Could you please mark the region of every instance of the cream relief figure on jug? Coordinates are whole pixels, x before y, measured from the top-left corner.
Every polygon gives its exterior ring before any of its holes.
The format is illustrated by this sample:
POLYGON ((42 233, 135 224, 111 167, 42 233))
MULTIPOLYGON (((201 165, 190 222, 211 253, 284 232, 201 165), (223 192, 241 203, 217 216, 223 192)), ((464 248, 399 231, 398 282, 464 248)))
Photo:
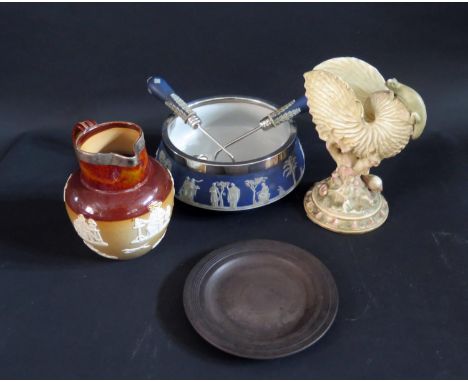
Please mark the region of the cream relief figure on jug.
POLYGON ((328 60, 318 65, 311 71, 304 74, 308 106, 320 138, 326 142, 326 147, 338 166, 330 177, 317 183, 307 193, 304 200, 304 206, 309 218, 316 223, 333 231, 345 233, 363 233, 377 228, 384 223, 388 215, 388 205, 381 193, 383 186, 382 179, 370 173, 370 169, 379 165, 382 159, 397 155, 407 144, 411 138, 416 139, 421 135, 426 123, 426 110, 423 100, 416 91, 394 79, 386 81, 376 68, 357 58, 344 57, 328 60))

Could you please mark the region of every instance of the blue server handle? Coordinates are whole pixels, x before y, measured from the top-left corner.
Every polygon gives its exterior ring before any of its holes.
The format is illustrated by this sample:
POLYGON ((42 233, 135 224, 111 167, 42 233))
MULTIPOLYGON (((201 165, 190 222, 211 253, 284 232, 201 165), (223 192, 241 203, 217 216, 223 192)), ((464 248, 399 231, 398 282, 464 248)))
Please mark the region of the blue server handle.
POLYGON ((169 85, 167 81, 160 77, 152 76, 147 79, 148 92, 152 95, 160 99, 164 103, 170 100, 171 95, 175 93, 171 86, 169 85))
MULTIPOLYGON (((177 95, 167 81, 160 77, 156 76, 152 76, 147 79, 147 84, 148 92, 157 98, 161 101, 190 127, 194 129, 200 129, 200 131, 220 148, 220 151, 224 151, 234 163, 235 159, 233 154, 227 151, 225 147, 202 127, 202 122, 200 118, 196 113, 181 97, 177 95)), ((205 154, 201 153, 200 155, 206 156, 205 154)))
POLYGON ((147 79, 147 88, 149 93, 161 101, 187 124, 193 128, 197 128, 201 126, 201 120, 197 115, 180 96, 177 95, 169 84, 164 78, 156 76, 152 76, 147 79))

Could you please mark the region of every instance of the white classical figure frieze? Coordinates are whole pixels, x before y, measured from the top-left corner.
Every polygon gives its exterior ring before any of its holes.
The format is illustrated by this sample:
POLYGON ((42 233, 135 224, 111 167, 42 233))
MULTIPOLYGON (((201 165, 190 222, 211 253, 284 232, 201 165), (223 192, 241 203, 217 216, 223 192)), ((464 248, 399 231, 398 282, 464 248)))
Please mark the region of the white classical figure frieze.
POLYGON ((234 209, 237 208, 237 205, 239 201, 241 193, 240 188, 239 188, 233 183, 231 183, 228 187, 227 189, 228 193, 227 197, 228 199, 229 207, 234 209))
POLYGON ((179 198, 180 198, 185 201, 190 202, 194 202, 194 199, 197 193, 197 192, 200 188, 197 183, 200 183, 204 181, 202 180, 196 180, 195 178, 191 178, 187 176, 184 181, 180 189, 179 190, 179 198))
POLYGON ((266 183, 267 177, 259 177, 249 180, 245 180, 245 184, 252 192, 252 205, 261 204, 267 203, 270 199, 270 192, 269 187, 266 183))
POLYGON ((102 237, 98 226, 96 222, 91 218, 87 219, 80 213, 73 222, 74 227, 80 237, 84 240, 86 244, 89 244, 93 246, 108 246, 108 243, 104 241, 102 237))
POLYGON ((296 176, 297 160, 295 156, 296 155, 291 155, 284 161, 283 166, 283 177, 287 178, 287 177, 291 176, 293 180, 293 184, 295 185, 297 181, 296 180, 296 176))
POLYGON ((234 183, 225 181, 219 181, 217 182, 213 182, 209 190, 210 196, 210 200, 211 206, 218 208, 227 206, 231 209, 236 209, 240 198, 241 192, 240 190, 234 183), (225 199, 227 204, 225 206, 225 199))

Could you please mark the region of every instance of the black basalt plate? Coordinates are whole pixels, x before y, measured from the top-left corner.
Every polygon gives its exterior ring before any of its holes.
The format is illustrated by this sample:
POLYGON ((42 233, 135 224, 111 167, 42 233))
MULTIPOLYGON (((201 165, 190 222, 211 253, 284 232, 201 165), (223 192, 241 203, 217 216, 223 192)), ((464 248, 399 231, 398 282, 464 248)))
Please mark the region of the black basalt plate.
POLYGON ((186 281, 184 289, 184 305, 186 313, 195 330, 207 341, 223 351, 242 357, 260 359, 270 359, 282 357, 301 351, 316 342, 327 332, 334 320, 338 309, 338 295, 336 285, 328 269, 315 257, 304 250, 290 244, 267 240, 251 240, 232 244, 213 251, 205 257, 193 268, 186 281))

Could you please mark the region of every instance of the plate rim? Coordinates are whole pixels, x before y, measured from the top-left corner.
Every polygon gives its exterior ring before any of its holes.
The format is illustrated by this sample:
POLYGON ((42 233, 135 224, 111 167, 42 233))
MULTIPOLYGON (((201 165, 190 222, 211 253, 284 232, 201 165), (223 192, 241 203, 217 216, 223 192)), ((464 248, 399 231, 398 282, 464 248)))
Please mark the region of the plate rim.
POLYGON ((183 302, 185 313, 190 323, 195 330, 202 338, 213 346, 229 354, 244 358, 255 359, 275 359, 284 357, 295 354, 311 346, 317 342, 326 334, 333 324, 336 318, 339 306, 339 296, 337 286, 332 274, 326 266, 318 258, 308 251, 290 243, 276 240, 262 239, 255 239, 237 241, 218 248, 210 252, 199 260, 190 272, 185 281, 183 293, 183 302), (280 348, 265 351, 253 348, 241 351, 227 347, 215 341, 201 329, 210 328, 210 325, 199 324, 204 320, 196 317, 195 312, 199 311, 196 306, 196 298, 192 298, 201 290, 200 286, 212 269, 220 262, 236 255, 227 252, 240 246, 249 246, 253 249, 257 246, 263 246, 262 250, 265 251, 265 244, 271 247, 270 251, 274 254, 279 252, 279 248, 285 249, 286 246, 293 252, 293 256, 298 254, 305 255, 317 264, 320 272, 326 279, 328 287, 328 310, 318 328, 304 340, 295 342, 280 348))

